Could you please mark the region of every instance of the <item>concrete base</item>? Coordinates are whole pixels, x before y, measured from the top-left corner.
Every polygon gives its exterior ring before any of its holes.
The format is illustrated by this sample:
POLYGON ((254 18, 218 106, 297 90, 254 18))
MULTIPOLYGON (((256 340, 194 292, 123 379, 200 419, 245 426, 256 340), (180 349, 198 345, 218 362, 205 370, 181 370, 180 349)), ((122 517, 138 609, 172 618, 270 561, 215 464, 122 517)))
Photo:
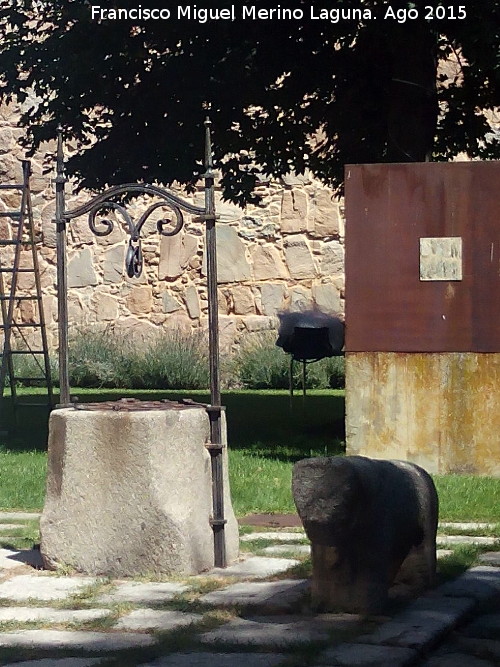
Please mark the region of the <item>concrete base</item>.
MULTIPOLYGON (((210 455, 205 445, 209 440, 210 428, 208 415, 204 407, 192 406, 182 409, 128 411, 59 409, 50 414, 47 493, 40 525, 42 556, 46 567, 69 566, 83 573, 121 577, 154 573, 177 574, 197 574, 214 566, 213 532, 209 522, 212 512, 212 481, 210 455)), ((227 447, 224 447, 225 534, 228 563, 236 558, 239 550, 238 528, 231 504, 227 471, 227 447)), ((226 426, 223 414, 222 431, 225 445, 226 426)))
POLYGON ((413 353, 357 352, 346 354, 346 428, 347 454, 381 458, 408 460, 421 466, 431 473, 455 473, 500 476, 500 353, 413 353))

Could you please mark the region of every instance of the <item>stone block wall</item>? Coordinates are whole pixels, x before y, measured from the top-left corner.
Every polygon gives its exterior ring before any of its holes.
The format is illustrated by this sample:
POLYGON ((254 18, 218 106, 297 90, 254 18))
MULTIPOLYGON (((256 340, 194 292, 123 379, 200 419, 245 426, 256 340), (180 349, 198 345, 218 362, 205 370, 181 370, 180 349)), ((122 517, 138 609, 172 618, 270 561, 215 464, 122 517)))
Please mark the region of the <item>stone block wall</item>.
MULTIPOLYGON (((231 348, 246 335, 277 328, 276 313, 282 309, 299 310, 314 306, 327 313, 343 313, 344 273, 343 221, 340 205, 329 189, 307 175, 286 175, 280 180, 261 179, 256 191, 262 198, 259 204, 242 208, 222 200, 220 191, 216 192, 219 295, 221 346, 224 351, 231 348)), ((156 219, 168 216, 168 209, 159 209, 143 228, 144 271, 140 279, 128 279, 123 268, 128 239, 127 232, 118 215, 109 216, 116 222, 110 236, 97 237, 90 232, 86 216, 72 221, 68 228, 68 271, 70 331, 78 325, 119 327, 146 338, 166 327, 194 329, 207 327, 206 274, 203 225, 186 216, 185 228, 176 237, 160 237, 156 230, 156 219)), ((46 315, 50 345, 57 346, 56 239, 54 222, 55 200, 52 181, 55 167, 52 155, 56 146, 50 141, 32 159, 31 187, 46 315)), ((12 105, 0 107, 0 183, 20 182, 23 151, 16 141, 24 133, 17 125, 19 109, 12 105)), ((88 192, 71 196, 71 184, 67 184, 67 209, 88 201, 88 192)), ((0 195, 0 210, 8 210, 16 205, 15 196, 4 191, 0 195)), ((18 321, 29 321, 33 314, 26 302, 17 312, 18 321)), ((202 206, 204 195, 201 185, 194 194, 185 197, 202 206)), ((132 212, 141 213, 149 202, 143 197, 132 204, 132 212)), ((1 261, 8 265, 12 254, 11 249, 1 249, 1 261)), ((12 231, 4 217, 0 231, 3 239, 12 231)), ((30 274, 21 275, 23 287, 30 289, 30 274)), ((64 149, 68 157, 77 147, 69 143, 64 149)))

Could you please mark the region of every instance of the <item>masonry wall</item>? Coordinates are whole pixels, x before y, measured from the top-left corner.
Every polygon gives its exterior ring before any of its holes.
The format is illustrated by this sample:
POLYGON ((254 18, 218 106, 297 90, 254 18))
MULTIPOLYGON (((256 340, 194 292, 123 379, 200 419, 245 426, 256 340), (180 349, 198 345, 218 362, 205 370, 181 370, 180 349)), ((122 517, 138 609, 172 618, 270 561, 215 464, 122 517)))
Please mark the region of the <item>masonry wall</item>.
MULTIPOLYGON (((343 224, 340 205, 329 190, 307 174, 303 176, 288 175, 277 181, 262 178, 257 188, 262 202, 242 209, 222 200, 219 190, 216 199, 217 212, 220 217, 217 228, 220 328, 222 350, 231 348, 245 335, 277 328, 276 313, 283 309, 298 310, 314 306, 327 313, 342 313, 344 305, 344 272, 343 224)), ((207 307, 203 225, 187 216, 184 230, 175 237, 160 237, 156 230, 156 219, 167 216, 168 209, 160 209, 143 228, 144 271, 140 279, 129 279, 124 272, 124 258, 128 241, 125 225, 113 214, 114 230, 109 236, 97 237, 91 233, 86 216, 72 221, 68 229, 68 272, 70 332, 78 326, 119 327, 145 338, 167 327, 194 329, 207 327, 207 307)), ((33 157, 31 186, 45 310, 51 347, 57 346, 56 237, 53 219, 55 209, 53 143, 48 143, 33 157)), ((22 151, 16 141, 24 133, 17 125, 19 109, 12 105, 0 107, 0 183, 20 182, 22 151)), ((88 201, 89 193, 72 194, 67 184, 67 209, 88 201)), ((35 316, 30 302, 20 302, 17 320, 27 322, 35 316)), ((9 210, 17 204, 16 196, 0 191, 0 210, 9 210)), ((34 288, 31 274, 20 274, 20 286, 27 290, 34 288)), ((201 186, 193 195, 184 197, 203 206, 203 190, 201 186)), ((12 261, 12 249, 1 249, 0 259, 5 266, 12 261)), ((140 214, 150 202, 143 199, 134 202, 131 209, 140 214)), ((0 229, 2 239, 13 231, 4 217, 0 229)), ((67 157, 77 148, 70 144, 65 147, 67 157)), ((21 265, 29 265, 29 254, 24 253, 21 265)))

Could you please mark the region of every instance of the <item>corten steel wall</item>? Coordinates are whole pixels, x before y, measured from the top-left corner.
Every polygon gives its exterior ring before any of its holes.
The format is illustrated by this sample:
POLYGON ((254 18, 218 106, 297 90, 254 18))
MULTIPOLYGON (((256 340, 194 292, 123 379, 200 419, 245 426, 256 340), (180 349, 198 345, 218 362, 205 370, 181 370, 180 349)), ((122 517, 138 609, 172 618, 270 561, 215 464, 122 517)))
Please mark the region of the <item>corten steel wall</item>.
POLYGON ((500 475, 500 162, 471 162, 463 163, 430 163, 346 166, 346 423, 348 453, 384 458, 400 458, 417 462, 433 472, 467 472, 500 475), (460 237, 462 241, 462 280, 420 280, 420 238, 460 237))

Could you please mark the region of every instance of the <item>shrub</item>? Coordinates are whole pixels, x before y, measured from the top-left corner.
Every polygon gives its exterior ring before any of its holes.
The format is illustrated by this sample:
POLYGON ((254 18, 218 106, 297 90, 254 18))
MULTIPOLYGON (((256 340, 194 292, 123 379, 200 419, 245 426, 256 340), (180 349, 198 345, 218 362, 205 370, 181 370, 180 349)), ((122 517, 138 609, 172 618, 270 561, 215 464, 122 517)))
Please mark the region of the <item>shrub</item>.
POLYGON ((336 389, 345 387, 345 360, 343 356, 336 356, 334 357, 329 357, 308 365, 307 372, 307 386, 321 388, 332 388, 336 389))
POLYGON ((69 358, 68 362, 70 385, 77 387, 104 387, 115 388, 128 386, 138 367, 138 360, 131 343, 126 340, 124 336, 118 334, 111 328, 102 329, 88 328, 76 329, 69 342, 69 358))
POLYGON ((289 356, 275 345, 276 335, 268 333, 255 336, 250 340, 242 342, 233 360, 233 377, 241 387, 252 389, 285 388, 289 387, 289 371, 290 363, 289 356))
POLYGON ((208 343, 205 336, 200 332, 165 331, 146 350, 140 362, 141 369, 140 378, 136 377, 132 388, 167 389, 206 389, 209 385, 208 343))
MULTIPOLYGON (((276 346, 276 334, 270 332, 255 337, 242 343, 233 361, 233 376, 240 386, 251 389, 276 389, 289 387, 290 355, 286 354, 282 349, 276 346)), ((307 388, 338 388, 344 386, 344 359, 340 357, 332 357, 307 365, 306 384, 307 388)), ((295 363, 293 378, 294 387, 301 387, 302 377, 302 363, 295 363)))

